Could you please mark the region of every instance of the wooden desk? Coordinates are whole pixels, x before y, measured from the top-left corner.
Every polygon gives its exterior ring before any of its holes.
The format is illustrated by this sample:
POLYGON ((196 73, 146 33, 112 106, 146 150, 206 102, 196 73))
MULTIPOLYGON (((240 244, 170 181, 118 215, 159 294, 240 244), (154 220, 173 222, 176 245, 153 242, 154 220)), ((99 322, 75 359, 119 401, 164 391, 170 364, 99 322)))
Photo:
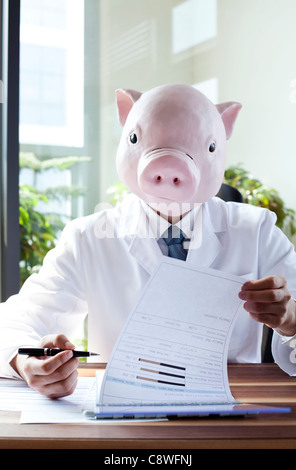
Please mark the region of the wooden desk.
MULTIPOLYGON (((292 378, 283 373, 275 364, 245 365, 229 365, 229 380, 232 392, 235 398, 244 402, 288 406, 292 407, 292 412, 288 414, 263 415, 251 417, 181 419, 165 422, 131 423, 52 424, 18 424, 19 414, 15 412, 0 412, 0 448, 11 449, 58 449, 164 449, 296 449, 296 378, 292 378)), ((81 375, 91 375, 95 374, 94 365, 82 365, 79 371, 81 375)))

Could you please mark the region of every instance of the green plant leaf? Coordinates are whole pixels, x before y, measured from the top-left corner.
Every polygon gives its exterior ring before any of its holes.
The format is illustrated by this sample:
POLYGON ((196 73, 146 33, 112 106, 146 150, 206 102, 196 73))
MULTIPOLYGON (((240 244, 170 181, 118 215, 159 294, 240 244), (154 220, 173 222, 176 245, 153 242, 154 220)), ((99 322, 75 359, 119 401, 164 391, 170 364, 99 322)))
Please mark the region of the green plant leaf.
POLYGON ((27 211, 22 207, 20 207, 19 210, 19 221, 20 225, 24 226, 28 226, 29 222, 29 215, 27 211))
POLYGON ((20 169, 25 168, 31 169, 38 172, 54 168, 61 170, 69 169, 74 165, 78 163, 87 162, 91 161, 91 158, 86 156, 72 156, 53 158, 47 158, 39 159, 34 153, 26 152, 20 152, 19 157, 19 161, 20 169))

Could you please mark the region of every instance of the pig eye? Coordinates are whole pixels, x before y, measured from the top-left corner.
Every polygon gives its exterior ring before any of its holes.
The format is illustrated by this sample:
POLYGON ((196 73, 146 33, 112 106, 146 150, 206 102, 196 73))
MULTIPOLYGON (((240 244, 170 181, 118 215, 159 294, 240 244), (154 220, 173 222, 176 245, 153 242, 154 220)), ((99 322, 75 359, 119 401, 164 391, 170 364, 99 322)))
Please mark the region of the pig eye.
POLYGON ((137 135, 134 133, 133 132, 130 136, 130 141, 132 144, 136 144, 137 142, 137 135))
POLYGON ((212 142, 209 147, 209 151, 212 153, 215 151, 216 147, 216 146, 215 142, 212 142))

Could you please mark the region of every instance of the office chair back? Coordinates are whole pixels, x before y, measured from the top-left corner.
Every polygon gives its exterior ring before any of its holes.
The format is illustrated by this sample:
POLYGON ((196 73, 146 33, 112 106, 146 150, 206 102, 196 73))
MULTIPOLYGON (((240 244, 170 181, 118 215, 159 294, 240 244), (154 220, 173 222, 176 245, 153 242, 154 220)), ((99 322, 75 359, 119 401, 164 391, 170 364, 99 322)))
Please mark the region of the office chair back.
POLYGON ((228 201, 238 202, 242 203, 243 202, 243 198, 241 193, 235 188, 231 186, 224 183, 223 183, 219 191, 216 196, 227 202, 228 201))

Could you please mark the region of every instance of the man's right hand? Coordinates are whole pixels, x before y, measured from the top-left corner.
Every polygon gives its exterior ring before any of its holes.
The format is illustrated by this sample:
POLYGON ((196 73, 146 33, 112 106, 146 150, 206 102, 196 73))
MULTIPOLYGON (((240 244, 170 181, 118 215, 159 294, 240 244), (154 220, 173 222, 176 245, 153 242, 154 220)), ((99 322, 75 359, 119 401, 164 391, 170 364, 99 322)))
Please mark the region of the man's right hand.
POLYGON ((59 398, 73 394, 76 387, 78 374, 77 369, 79 363, 79 359, 73 356, 72 350, 76 348, 67 338, 65 335, 60 334, 58 335, 49 335, 44 337, 36 347, 49 348, 57 348, 66 350, 54 356, 49 358, 16 355, 11 362, 11 364, 18 374, 23 377, 30 387, 36 390, 41 394, 51 398, 59 398))

